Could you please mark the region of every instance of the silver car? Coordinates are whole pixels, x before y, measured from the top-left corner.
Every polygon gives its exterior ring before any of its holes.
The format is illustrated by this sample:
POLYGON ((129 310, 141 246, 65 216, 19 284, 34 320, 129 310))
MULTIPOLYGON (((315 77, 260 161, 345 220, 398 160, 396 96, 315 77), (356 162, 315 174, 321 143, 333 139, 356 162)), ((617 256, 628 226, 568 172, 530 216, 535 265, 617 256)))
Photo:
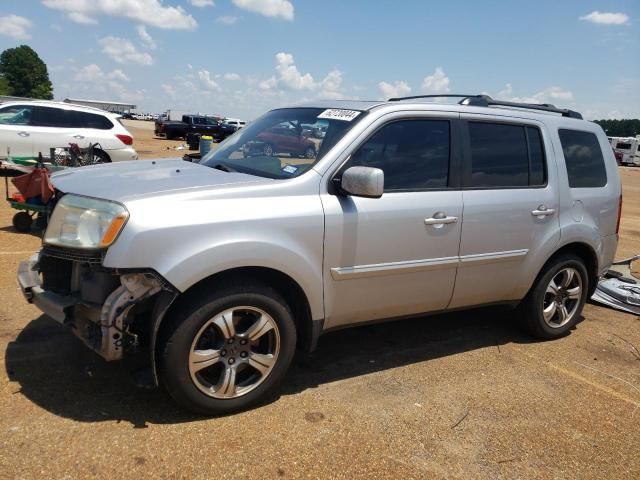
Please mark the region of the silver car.
POLYGON ((616 162, 603 130, 574 112, 547 105, 514 104, 479 96, 449 96, 449 103, 427 97, 395 99, 384 102, 327 102, 270 111, 219 145, 198 164, 175 160, 129 162, 64 171, 53 176, 58 198, 39 253, 19 267, 18 279, 25 296, 50 317, 65 324, 91 348, 108 361, 119 360, 138 348, 148 348, 154 384, 162 384, 179 404, 203 414, 222 414, 253 406, 281 384, 297 349, 312 350, 323 332, 362 323, 493 304, 517 305, 514 316, 534 336, 548 340, 566 335, 575 325, 585 302, 614 258, 622 198, 616 162), (315 125, 327 131, 323 138, 307 138, 317 146, 313 158, 258 148, 264 133, 275 127, 291 129, 293 140, 315 125))

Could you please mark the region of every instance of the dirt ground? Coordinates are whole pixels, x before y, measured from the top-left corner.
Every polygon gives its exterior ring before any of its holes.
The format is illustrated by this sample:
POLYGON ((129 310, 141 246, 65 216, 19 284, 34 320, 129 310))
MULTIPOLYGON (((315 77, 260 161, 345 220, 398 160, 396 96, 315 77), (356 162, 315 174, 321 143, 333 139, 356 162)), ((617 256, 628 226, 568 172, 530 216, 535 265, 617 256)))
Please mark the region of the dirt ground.
MULTIPOLYGON (((312 359, 296 362, 280 395, 258 409, 222 418, 202 419, 179 410, 162 390, 140 390, 133 385, 127 363, 104 363, 63 328, 23 300, 14 280, 18 263, 40 247, 39 236, 15 233, 11 226, 12 212, 4 201, 0 206, 0 345, 5 368, 0 369, 0 478, 421 478, 497 479, 511 478, 640 479, 640 318, 590 304, 584 309, 584 320, 565 338, 550 342, 533 341, 516 330, 513 311, 486 309, 369 326, 325 335, 312 359)), ((618 258, 640 252, 640 169, 621 168, 625 197, 618 258)), ((152 139, 152 123, 130 122, 141 157, 180 156, 185 152, 165 149, 183 142, 152 139)))

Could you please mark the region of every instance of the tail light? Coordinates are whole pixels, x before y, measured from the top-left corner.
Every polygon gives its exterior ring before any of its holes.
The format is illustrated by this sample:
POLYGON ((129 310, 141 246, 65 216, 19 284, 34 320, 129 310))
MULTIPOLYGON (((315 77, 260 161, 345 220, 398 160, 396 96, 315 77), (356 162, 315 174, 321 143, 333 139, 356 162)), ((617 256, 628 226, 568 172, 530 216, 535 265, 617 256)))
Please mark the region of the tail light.
POLYGON ((622 193, 619 198, 619 203, 617 220, 616 229, 616 234, 618 234, 621 220, 622 207, 623 203, 623 198, 622 193))
POLYGON ((133 137, 129 136, 131 135, 119 134, 114 135, 123 143, 126 145, 132 145, 133 143, 133 137))

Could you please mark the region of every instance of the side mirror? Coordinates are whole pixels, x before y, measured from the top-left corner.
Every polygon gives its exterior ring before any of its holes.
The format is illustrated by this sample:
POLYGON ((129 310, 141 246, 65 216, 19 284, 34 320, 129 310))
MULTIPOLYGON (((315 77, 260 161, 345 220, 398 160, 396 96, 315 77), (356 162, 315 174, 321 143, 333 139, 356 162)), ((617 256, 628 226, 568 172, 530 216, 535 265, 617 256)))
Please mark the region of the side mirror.
POLYGON ((349 168, 343 172, 340 185, 343 192, 349 195, 370 198, 381 198, 384 188, 384 173, 381 169, 361 166, 356 166, 349 168))

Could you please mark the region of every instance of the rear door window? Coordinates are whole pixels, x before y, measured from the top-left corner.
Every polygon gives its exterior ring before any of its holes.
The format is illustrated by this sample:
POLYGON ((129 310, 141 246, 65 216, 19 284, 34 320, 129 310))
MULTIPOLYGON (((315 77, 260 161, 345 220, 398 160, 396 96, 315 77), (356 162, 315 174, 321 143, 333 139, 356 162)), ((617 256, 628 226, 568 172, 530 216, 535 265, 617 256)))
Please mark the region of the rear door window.
POLYGON ((544 148, 539 128, 520 125, 480 122, 468 122, 471 163, 465 186, 473 188, 509 188, 542 186, 546 184, 546 173, 544 148))
POLYGON ((604 159, 597 136, 590 132, 565 129, 559 129, 559 135, 562 146, 567 170, 569 185, 572 188, 585 188, 602 187, 606 185, 607 181, 604 159))
POLYGON ((73 120, 73 111, 51 107, 35 107, 35 119, 33 124, 36 126, 47 127, 67 128, 72 126, 73 120))

